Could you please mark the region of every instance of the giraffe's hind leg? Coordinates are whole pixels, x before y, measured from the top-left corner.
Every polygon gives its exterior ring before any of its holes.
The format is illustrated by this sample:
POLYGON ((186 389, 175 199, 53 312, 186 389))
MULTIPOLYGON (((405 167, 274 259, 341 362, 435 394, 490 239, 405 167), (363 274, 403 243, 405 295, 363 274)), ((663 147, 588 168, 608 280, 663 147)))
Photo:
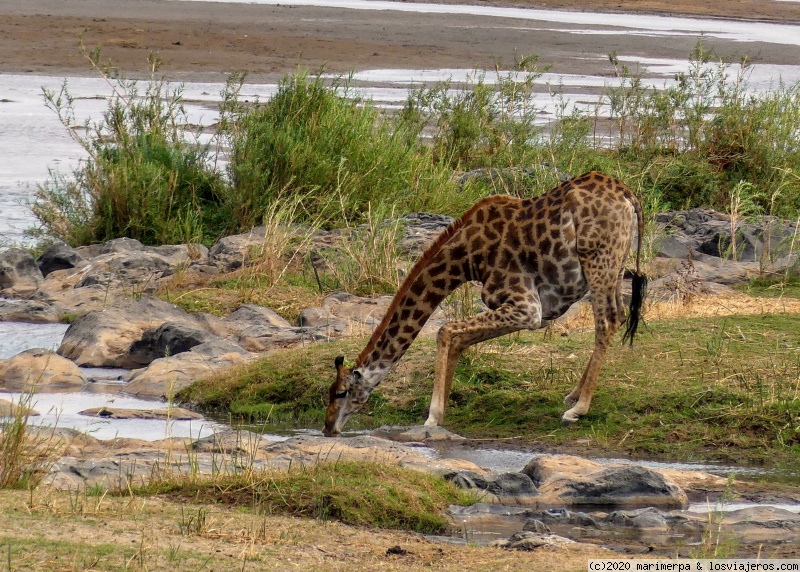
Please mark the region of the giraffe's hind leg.
POLYGON ((597 259, 582 259, 583 268, 592 292, 592 302, 595 325, 595 347, 580 382, 572 392, 565 397, 565 404, 572 406, 562 415, 562 421, 566 424, 573 423, 588 412, 597 383, 598 377, 612 338, 624 321, 625 315, 620 293, 621 277, 618 264, 611 272, 600 264, 597 259))
POLYGON ((424 426, 438 426, 443 419, 456 364, 462 352, 471 345, 524 329, 538 329, 541 323, 542 311, 538 296, 532 292, 525 303, 505 303, 494 310, 482 313, 468 319, 447 323, 440 329, 437 340, 437 357, 435 369, 433 393, 428 417, 424 426))

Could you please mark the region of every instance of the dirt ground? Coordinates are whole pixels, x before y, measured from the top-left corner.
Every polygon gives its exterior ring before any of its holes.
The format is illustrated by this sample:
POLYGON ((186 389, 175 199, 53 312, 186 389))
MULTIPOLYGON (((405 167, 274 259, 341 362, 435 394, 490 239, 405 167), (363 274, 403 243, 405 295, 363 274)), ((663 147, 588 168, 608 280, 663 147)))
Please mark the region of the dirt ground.
MULTIPOLYGON (((611 73, 603 56, 609 52, 686 60, 696 40, 679 34, 654 38, 621 32, 609 35, 563 33, 571 27, 557 24, 481 17, 327 8, 241 4, 192 3, 158 0, 0 0, 0 73, 29 73, 49 75, 94 75, 78 48, 81 38, 87 47, 101 46, 109 59, 132 77, 146 73, 148 53, 158 51, 163 61, 162 73, 171 79, 222 81, 232 71, 247 71, 252 81, 273 81, 303 65, 314 71, 323 68, 332 72, 382 68, 494 67, 495 63, 511 63, 517 55, 536 54, 557 73, 611 73)), ((447 3, 466 3, 580 11, 631 12, 653 14, 729 18, 800 24, 800 3, 765 0, 507 0, 443 0, 447 3)), ((800 60, 799 50, 778 44, 747 44, 708 40, 724 52, 750 53, 763 62, 793 64, 800 60)))

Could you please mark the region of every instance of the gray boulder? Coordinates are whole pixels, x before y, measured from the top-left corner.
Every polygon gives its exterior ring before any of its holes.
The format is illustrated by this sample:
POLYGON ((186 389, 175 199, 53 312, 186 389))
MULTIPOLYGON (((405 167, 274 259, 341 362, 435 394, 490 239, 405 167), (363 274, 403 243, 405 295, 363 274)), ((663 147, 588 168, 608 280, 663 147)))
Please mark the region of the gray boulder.
POLYGON ((205 330, 183 323, 166 322, 157 328, 147 330, 143 333, 141 338, 132 342, 128 351, 128 356, 131 361, 141 365, 146 365, 157 359, 176 355, 190 350, 194 347, 218 339, 216 336, 205 330))
POLYGON ((132 343, 141 339, 145 332, 158 327, 167 322, 195 327, 202 327, 195 318, 176 306, 153 298, 143 298, 138 300, 130 299, 121 299, 103 310, 93 311, 79 317, 70 325, 58 350, 59 355, 71 359, 81 366, 130 368, 141 365, 130 357, 129 350, 132 343))
POLYGON ((251 354, 236 344, 227 340, 218 339, 192 347, 189 351, 153 360, 146 368, 134 370, 126 377, 127 385, 123 388, 124 392, 141 397, 159 398, 169 400, 178 392, 200 379, 207 377, 221 370, 241 365, 255 358, 256 354, 251 354))
POLYGON ((696 208, 683 211, 674 211, 658 214, 655 221, 664 229, 665 237, 660 241, 659 256, 686 259, 690 250, 696 255, 706 255, 714 258, 733 259, 737 261, 756 263, 763 267, 767 267, 788 254, 791 241, 797 236, 798 226, 797 221, 785 221, 769 216, 752 217, 741 221, 732 221, 731 216, 709 209, 696 208), (734 237, 736 244, 736 254, 732 253, 734 237))
POLYGON ((7 360, 0 360, 0 388, 9 391, 24 391, 34 388, 42 390, 69 389, 79 388, 85 386, 87 381, 85 376, 78 366, 71 361, 53 353, 52 351, 40 348, 33 348, 20 353, 7 360))
POLYGON ((13 247, 0 253, 0 294, 10 297, 28 298, 34 294, 41 284, 44 278, 32 255, 24 249, 13 247))
POLYGON ((229 272, 245 266, 252 260, 255 252, 263 245, 266 235, 266 227, 256 227, 245 233, 225 237, 221 239, 210 248, 208 254, 208 263, 218 267, 221 271, 229 272))
POLYGON ((528 475, 511 472, 493 475, 485 475, 468 471, 463 471, 455 473, 444 475, 444 477, 463 489, 485 491, 496 496, 501 502, 511 501, 517 504, 529 504, 528 497, 537 495, 536 487, 528 475))
POLYGON ((436 238, 443 231, 456 220, 450 216, 419 212, 405 214, 400 218, 400 222, 403 226, 403 235, 399 243, 399 248, 403 253, 415 256, 419 256, 436 238))
POLYGON ((565 455, 549 455, 535 458, 521 471, 530 477, 545 501, 551 505, 564 504, 571 506, 612 506, 622 508, 628 506, 652 506, 664 508, 681 508, 688 505, 688 499, 684 491, 670 479, 661 473, 638 465, 623 463, 602 464, 577 457, 565 455))
POLYGON ((51 273, 58 270, 70 269, 83 267, 89 263, 73 248, 63 243, 55 243, 49 247, 41 254, 37 260, 37 264, 43 276, 46 277, 51 273))
POLYGON ((6 322, 45 323, 58 323, 61 316, 57 309, 49 304, 32 300, 12 300, 0 299, 0 321, 6 322))

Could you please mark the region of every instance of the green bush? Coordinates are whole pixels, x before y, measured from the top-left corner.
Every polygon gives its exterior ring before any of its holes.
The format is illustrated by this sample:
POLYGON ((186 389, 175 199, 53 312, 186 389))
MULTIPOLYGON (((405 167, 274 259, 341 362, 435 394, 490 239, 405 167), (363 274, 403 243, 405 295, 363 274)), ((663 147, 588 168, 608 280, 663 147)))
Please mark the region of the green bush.
POLYGON ((704 206, 734 213, 736 204, 748 204, 748 214, 763 213, 795 219, 800 211, 800 145, 796 130, 800 122, 800 85, 779 87, 755 96, 748 87, 749 64, 745 59, 737 72, 698 43, 691 55, 687 72, 662 89, 651 88, 610 54, 618 76, 616 85, 609 85, 595 108, 573 107, 555 90, 556 113, 548 125, 540 124, 540 109, 531 102, 540 73, 535 57, 522 58, 508 71, 497 70, 491 82, 483 71, 460 86, 449 81, 412 90, 402 111, 383 111, 357 93, 343 77, 332 81, 300 71, 283 79, 275 96, 254 106, 237 99, 244 76, 233 76, 224 93, 215 156, 206 145, 198 145, 183 109, 180 89, 172 90, 155 76, 156 59, 145 91, 100 66, 97 51, 87 57, 116 88, 101 122, 75 129, 73 101, 65 84, 60 93, 46 92, 47 103, 90 156, 69 177, 55 172, 38 190, 33 210, 42 225, 37 234, 76 245, 129 236, 148 244, 213 241, 222 234, 247 230, 289 203, 294 221, 340 227, 369 222, 367 213, 401 214, 419 210, 458 216, 480 197, 499 192, 531 197, 555 185, 560 179, 596 168, 630 183, 648 210, 704 206), (222 155, 229 160, 226 178, 211 163, 222 155))
POLYGON ((422 210, 457 212, 470 203, 453 198, 450 171, 433 163, 429 149, 406 131, 409 127, 386 120, 372 103, 356 96, 345 83, 336 82, 330 86, 325 85, 320 77, 310 79, 305 72, 281 80, 277 94, 265 104, 240 115, 231 133, 231 153, 230 170, 238 221, 241 226, 256 223, 269 204, 291 196, 304 196, 302 218, 323 221, 330 224, 361 220, 369 205, 402 205, 403 211, 422 210))
POLYGON ((84 124, 85 134, 74 128, 74 100, 65 81, 59 93, 45 90, 46 105, 56 112, 71 135, 89 154, 74 171, 71 179, 53 172, 49 181, 38 187, 32 210, 42 225, 37 234, 43 237, 62 240, 71 245, 88 244, 125 236, 151 245, 187 242, 214 242, 231 224, 224 205, 226 184, 222 176, 210 164, 208 147, 197 143, 183 107, 181 88, 169 89, 164 80, 156 78, 158 61, 151 57, 152 76, 144 93, 140 93, 137 82, 126 80, 111 70, 100 68, 99 51, 87 56, 114 86, 114 92, 100 122, 84 124))

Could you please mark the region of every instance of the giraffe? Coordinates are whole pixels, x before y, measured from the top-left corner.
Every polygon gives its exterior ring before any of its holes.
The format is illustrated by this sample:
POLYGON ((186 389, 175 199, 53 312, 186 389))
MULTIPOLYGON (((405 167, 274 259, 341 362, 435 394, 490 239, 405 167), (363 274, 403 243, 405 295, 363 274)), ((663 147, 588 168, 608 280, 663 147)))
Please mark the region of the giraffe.
POLYGON ((563 401, 570 407, 562 416, 563 423, 573 423, 588 412, 599 374, 613 335, 626 320, 621 293, 624 262, 631 246, 634 223, 638 235, 636 259, 626 331, 623 340, 632 343, 639 322, 647 281, 639 266, 644 225, 642 207, 631 189, 623 182, 598 172, 592 171, 562 183, 539 197, 523 199, 500 195, 486 198, 476 203, 436 238, 409 272, 383 318, 352 367, 346 366, 343 356, 335 358, 336 378, 331 386, 323 434, 330 436, 339 435, 348 418, 361 409, 374 389, 408 349, 432 313, 449 293, 470 280, 482 283, 481 298, 489 310, 469 318, 444 324, 438 331, 433 393, 425 426, 436 426, 442 422, 457 360, 464 349, 473 344, 524 329, 536 330, 562 315, 575 302, 591 291, 595 330, 595 347, 581 380, 563 401))

